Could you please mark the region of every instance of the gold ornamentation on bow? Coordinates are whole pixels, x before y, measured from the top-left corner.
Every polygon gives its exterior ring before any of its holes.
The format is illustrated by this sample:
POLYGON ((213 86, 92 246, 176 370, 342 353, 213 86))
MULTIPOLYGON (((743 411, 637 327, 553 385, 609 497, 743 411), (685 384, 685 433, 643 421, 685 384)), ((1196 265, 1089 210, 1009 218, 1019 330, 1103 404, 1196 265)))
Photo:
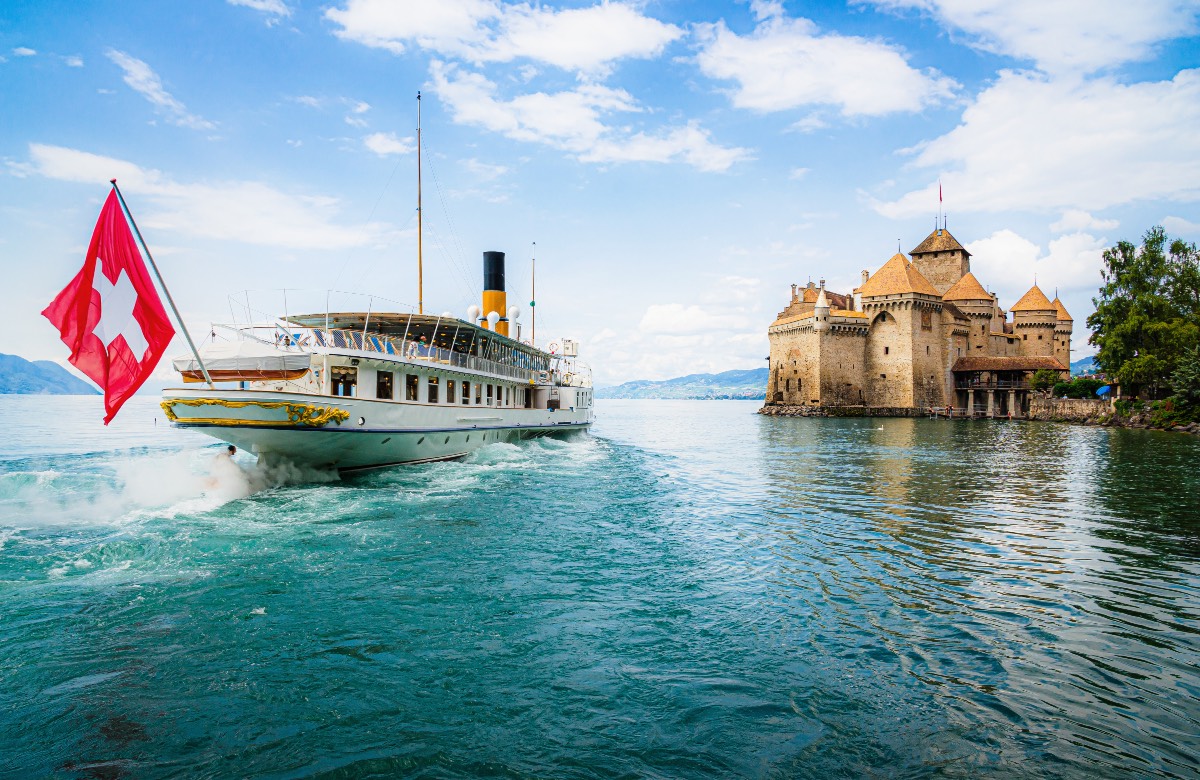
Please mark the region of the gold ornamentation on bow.
MULTIPOLYGON (((170 422, 180 421, 173 408, 177 405, 193 407, 213 406, 235 409, 254 407, 271 410, 276 409, 283 409, 287 416, 287 422, 297 426, 322 427, 332 421, 339 425, 351 416, 348 411, 335 407, 326 407, 296 402, 278 401, 237 401, 207 398, 175 399, 161 401, 161 406, 170 422)), ((233 418, 206 418, 188 417, 183 419, 183 423, 231 426, 264 426, 282 424, 282 420, 252 420, 233 418)))

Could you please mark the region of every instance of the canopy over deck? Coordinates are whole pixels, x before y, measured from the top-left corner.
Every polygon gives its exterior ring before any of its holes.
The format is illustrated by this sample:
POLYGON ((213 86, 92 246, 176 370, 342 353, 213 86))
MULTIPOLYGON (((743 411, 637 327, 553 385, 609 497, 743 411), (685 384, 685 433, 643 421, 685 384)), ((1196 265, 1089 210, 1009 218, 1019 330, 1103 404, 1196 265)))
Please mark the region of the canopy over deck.
POLYGON ((424 340, 427 345, 463 354, 480 354, 507 362, 503 356, 520 354, 526 356, 526 360, 512 361, 547 368, 553 356, 532 346, 455 317, 440 317, 436 315, 386 312, 323 312, 290 316, 285 321, 300 327, 318 330, 342 330, 378 334, 414 342, 424 340))

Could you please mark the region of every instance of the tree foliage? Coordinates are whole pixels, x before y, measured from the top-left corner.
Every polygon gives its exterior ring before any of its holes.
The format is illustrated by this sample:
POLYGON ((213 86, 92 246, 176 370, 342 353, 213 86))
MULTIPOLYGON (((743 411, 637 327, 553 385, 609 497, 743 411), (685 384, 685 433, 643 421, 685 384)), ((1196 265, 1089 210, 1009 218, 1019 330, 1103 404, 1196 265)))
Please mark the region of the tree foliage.
POLYGON ((1096 398, 1095 392, 1107 383, 1100 380, 1078 377, 1068 382, 1058 382, 1053 386, 1052 395, 1057 398, 1096 398))
POLYGON ((1093 299, 1096 309, 1086 322, 1093 331, 1089 342, 1099 348, 1096 361, 1107 376, 1119 382, 1126 393, 1138 394, 1147 390, 1152 397, 1167 385, 1181 360, 1200 346, 1200 254, 1196 246, 1177 239, 1170 242, 1162 227, 1156 226, 1145 233, 1140 248, 1127 241, 1120 242, 1103 253, 1102 285, 1098 297, 1093 299))
POLYGON ((1037 391, 1048 390, 1055 386, 1060 381, 1059 372, 1052 369, 1039 369, 1033 373, 1030 381, 1030 385, 1032 389, 1037 391))
POLYGON ((1180 403, 1192 408, 1200 408, 1200 348, 1186 355, 1180 360, 1172 377, 1172 386, 1175 394, 1174 398, 1180 403))

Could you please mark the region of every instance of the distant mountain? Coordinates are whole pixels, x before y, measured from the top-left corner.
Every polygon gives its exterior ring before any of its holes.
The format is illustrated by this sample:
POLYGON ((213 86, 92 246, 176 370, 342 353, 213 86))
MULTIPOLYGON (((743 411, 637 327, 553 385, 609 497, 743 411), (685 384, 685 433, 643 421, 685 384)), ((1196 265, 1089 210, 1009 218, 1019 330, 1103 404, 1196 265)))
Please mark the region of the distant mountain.
POLYGON ((1099 367, 1094 360, 1094 356, 1088 356, 1072 362, 1070 365, 1071 375, 1075 376, 1098 373, 1099 367))
POLYGON ((28 361, 18 356, 0 353, 0 394, 38 394, 83 395, 99 394, 98 390, 88 383, 76 377, 57 364, 50 361, 28 361))
POLYGON ((764 399, 769 369, 764 367, 758 369, 732 370, 714 374, 694 374, 661 381, 637 380, 615 386, 598 388, 595 397, 604 399, 764 399))

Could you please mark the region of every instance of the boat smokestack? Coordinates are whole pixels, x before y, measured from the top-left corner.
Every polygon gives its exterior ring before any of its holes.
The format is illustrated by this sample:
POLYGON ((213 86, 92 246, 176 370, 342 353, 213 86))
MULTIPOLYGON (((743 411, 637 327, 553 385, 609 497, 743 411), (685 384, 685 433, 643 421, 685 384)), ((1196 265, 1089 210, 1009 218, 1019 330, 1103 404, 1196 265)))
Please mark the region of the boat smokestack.
POLYGON ((509 323, 507 317, 507 307, 505 285, 505 252, 487 251, 483 253, 483 265, 484 281, 482 299, 481 325, 486 328, 488 313, 495 312, 500 316, 495 326, 495 331, 501 335, 508 336, 509 323))

